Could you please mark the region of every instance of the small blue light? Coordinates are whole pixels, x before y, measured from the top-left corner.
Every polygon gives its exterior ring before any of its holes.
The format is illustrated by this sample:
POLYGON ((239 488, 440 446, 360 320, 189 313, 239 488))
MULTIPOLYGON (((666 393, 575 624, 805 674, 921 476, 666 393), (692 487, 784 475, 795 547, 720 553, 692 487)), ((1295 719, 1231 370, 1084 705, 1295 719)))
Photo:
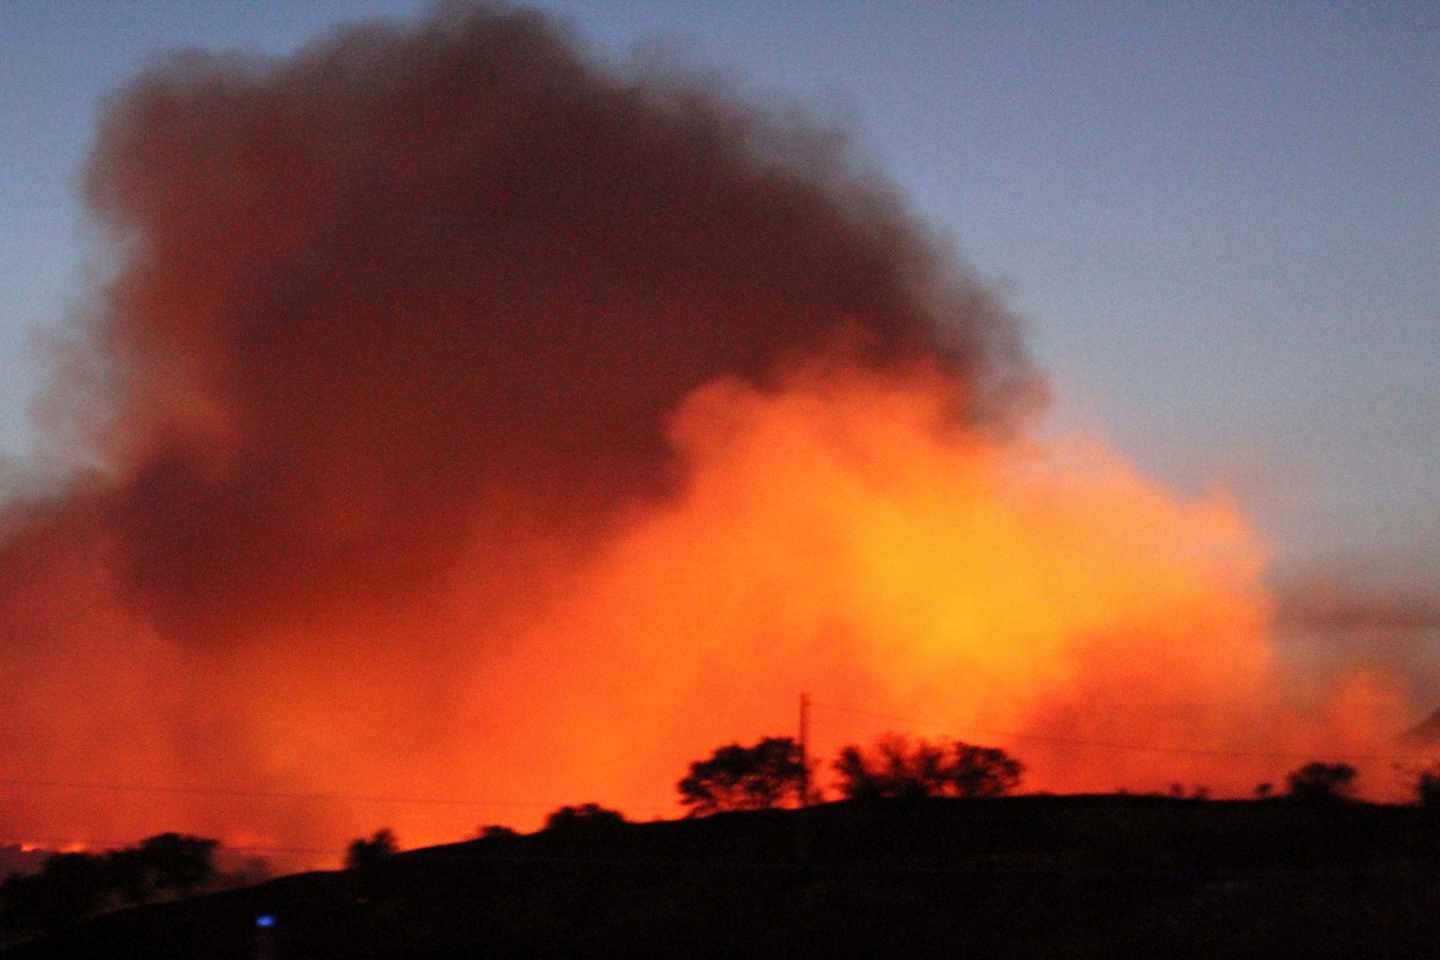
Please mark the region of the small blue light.
POLYGON ((275 926, 275 916, 271 914, 262 914, 257 917, 255 922, 257 927, 267 928, 275 926))

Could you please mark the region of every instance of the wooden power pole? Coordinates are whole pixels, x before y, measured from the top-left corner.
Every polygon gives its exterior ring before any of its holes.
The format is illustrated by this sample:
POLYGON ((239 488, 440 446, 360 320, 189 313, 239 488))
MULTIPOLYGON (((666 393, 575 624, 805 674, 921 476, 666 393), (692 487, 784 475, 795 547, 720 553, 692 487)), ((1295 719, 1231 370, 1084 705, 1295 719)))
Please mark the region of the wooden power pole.
POLYGON ((799 706, 799 743, 800 761, 802 769, 800 780, 800 806, 803 810, 808 807, 810 796, 810 771, 808 758, 809 722, 810 701, 807 693, 801 692, 799 706))

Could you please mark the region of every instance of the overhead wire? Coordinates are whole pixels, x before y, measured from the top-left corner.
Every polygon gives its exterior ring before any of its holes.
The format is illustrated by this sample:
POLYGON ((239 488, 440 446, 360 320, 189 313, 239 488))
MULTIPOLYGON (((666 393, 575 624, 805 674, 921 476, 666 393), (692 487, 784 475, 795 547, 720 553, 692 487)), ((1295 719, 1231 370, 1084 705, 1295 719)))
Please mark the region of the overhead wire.
POLYGON ((258 790, 233 787, 215 787, 200 785, 175 785, 49 780, 8 777, 0 777, 0 786, 9 786, 126 792, 188 794, 258 799, 359 802, 406 805, 553 807, 555 803, 542 801, 372 795, 331 792, 302 792, 258 790))
MULTIPOLYGON (((1295 760, 1316 759, 1318 755, 1327 759, 1399 763, 1428 763, 1434 760, 1433 756, 1388 755, 1319 751, 1304 753, 1277 751, 1258 751, 1221 748, 1125 743, 976 727, 965 727, 965 734, 1121 751, 1146 752, 1198 756, 1233 757, 1260 759, 1295 760)), ((908 726, 940 730, 957 725, 932 722, 920 719, 870 711, 812 699, 811 706, 833 711, 902 723, 908 726)), ((957 736, 953 731, 946 736, 957 736)))
MULTIPOLYGON (((1436 756, 1389 755, 1320 751, 1305 753, 1120 742, 940 723, 918 718, 869 710, 826 701, 809 700, 813 708, 898 723, 914 729, 941 730, 948 737, 979 736, 1106 750, 1157 753, 1173 755, 1285 760, 1325 759, 1398 764, 1430 764, 1436 756)), ((0 787, 59 789, 214 796, 249 799, 388 804, 402 806, 439 806, 556 808, 564 805, 557 801, 363 794, 334 791, 281 791, 189 784, 157 784, 0 777, 0 787)), ((231 851, 323 856, 333 851, 306 848, 226 847, 231 851)), ((73 841, 54 841, 62 845, 73 841)))

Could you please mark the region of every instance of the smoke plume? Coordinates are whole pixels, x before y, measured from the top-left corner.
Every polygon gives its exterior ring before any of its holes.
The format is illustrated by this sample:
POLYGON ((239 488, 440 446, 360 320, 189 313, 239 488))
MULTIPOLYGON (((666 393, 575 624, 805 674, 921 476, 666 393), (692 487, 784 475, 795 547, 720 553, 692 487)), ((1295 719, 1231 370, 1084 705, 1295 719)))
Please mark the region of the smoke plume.
POLYGON ((1315 573, 1286 585, 1276 616, 1281 628, 1303 633, 1318 630, 1350 631, 1366 629, 1380 631, 1440 631, 1440 591, 1427 585, 1391 582, 1381 585, 1366 582, 1361 570, 1352 569, 1342 572, 1315 573))
MULTIPOLYGON (((0 551, 0 602, 7 613, 0 762, 23 778, 115 785, 115 803, 89 789, 19 792, 4 832, 100 840, 175 828, 274 843, 330 845, 385 822, 410 841, 449 839, 484 818, 532 822, 545 807, 596 797, 641 815, 666 811, 683 764, 725 740, 788 730, 796 692, 956 724, 1097 738, 1243 744, 1268 684, 1268 601, 1257 582, 1264 551, 1227 501, 1175 499, 1093 443, 1046 449, 1024 438, 1044 385, 1024 357, 1015 321, 832 130, 710 91, 701 80, 605 66, 539 14, 453 5, 414 25, 347 28, 286 59, 188 53, 153 65, 106 104, 83 188, 104 239, 105 277, 69 348, 45 415, 73 470, 54 495, 9 506, 0 551), (527 800, 537 808, 384 805, 374 796, 527 800), (125 784, 220 785, 234 792, 120 792, 125 784)), ((1048 768, 1020 741, 1041 786, 1105 787, 1154 773, 1155 758, 1057 754, 1048 768)))

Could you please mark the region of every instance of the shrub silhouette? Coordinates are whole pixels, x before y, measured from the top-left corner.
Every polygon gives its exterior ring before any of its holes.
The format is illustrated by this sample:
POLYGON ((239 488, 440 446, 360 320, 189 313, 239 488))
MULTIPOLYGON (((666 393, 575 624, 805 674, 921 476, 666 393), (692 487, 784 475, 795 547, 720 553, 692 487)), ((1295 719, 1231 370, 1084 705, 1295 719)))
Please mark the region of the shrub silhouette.
POLYGON ((835 761, 834 768, 840 778, 840 790, 849 799, 913 799, 930 796, 989 797, 1005 795, 1017 789, 1023 776, 1023 765, 1002 750, 955 741, 949 748, 922 740, 912 743, 902 735, 888 734, 879 738, 868 755, 856 745, 845 746, 835 761))
POLYGON ((1312 762, 1288 774, 1287 779, 1289 797, 1296 801, 1310 803, 1334 803, 1350 799, 1358 772, 1354 767, 1343 763, 1328 764, 1321 762, 1312 762))
POLYGON ((623 825, 627 821, 619 811, 606 808, 593 802, 577 806, 567 805, 559 808, 547 816, 543 832, 561 835, 573 836, 580 835, 589 836, 606 834, 623 825))
POLYGON ((940 794, 946 787, 945 750, 922 739, 913 744, 903 735, 887 734, 878 738, 870 755, 853 745, 843 748, 833 767, 841 778, 840 789, 845 796, 852 799, 912 799, 940 794))
POLYGON ((1416 802, 1422 807, 1429 811, 1440 813, 1440 761, 1419 772, 1415 784, 1416 802))
POLYGON ((389 828, 378 829, 370 838, 357 838, 349 844, 345 861, 347 869, 362 871, 370 871, 395 855, 398 849, 394 834, 389 828))
POLYGON ((214 885, 218 878, 213 861, 216 840, 172 833, 151 837, 137 846, 103 854, 57 853, 49 856, 39 872, 30 876, 12 876, 6 880, 3 890, 5 924, 20 929, 57 929, 109 908, 146 902, 165 892, 185 896, 214 885))
POLYGON ((111 852, 105 858, 110 887, 121 901, 128 904, 139 904, 151 900, 157 891, 156 879, 140 849, 130 848, 111 852))
POLYGON ((148 876, 154 887, 161 890, 169 890, 187 896, 214 881, 216 874, 212 857, 218 841, 173 833, 164 833, 145 840, 135 853, 140 867, 148 876))
POLYGON ((949 785, 955 795, 963 797, 990 797, 1006 795, 1017 789, 1022 781, 1024 765, 1001 749, 972 745, 958 741, 953 744, 951 764, 947 772, 949 785))
POLYGON ((700 815, 729 810, 767 809, 779 805, 792 790, 797 797, 804 785, 805 771, 799 746, 794 739, 787 737, 768 737, 748 748, 735 743, 716 749, 708 760, 692 762, 688 775, 677 784, 682 804, 687 807, 689 815, 700 815))

